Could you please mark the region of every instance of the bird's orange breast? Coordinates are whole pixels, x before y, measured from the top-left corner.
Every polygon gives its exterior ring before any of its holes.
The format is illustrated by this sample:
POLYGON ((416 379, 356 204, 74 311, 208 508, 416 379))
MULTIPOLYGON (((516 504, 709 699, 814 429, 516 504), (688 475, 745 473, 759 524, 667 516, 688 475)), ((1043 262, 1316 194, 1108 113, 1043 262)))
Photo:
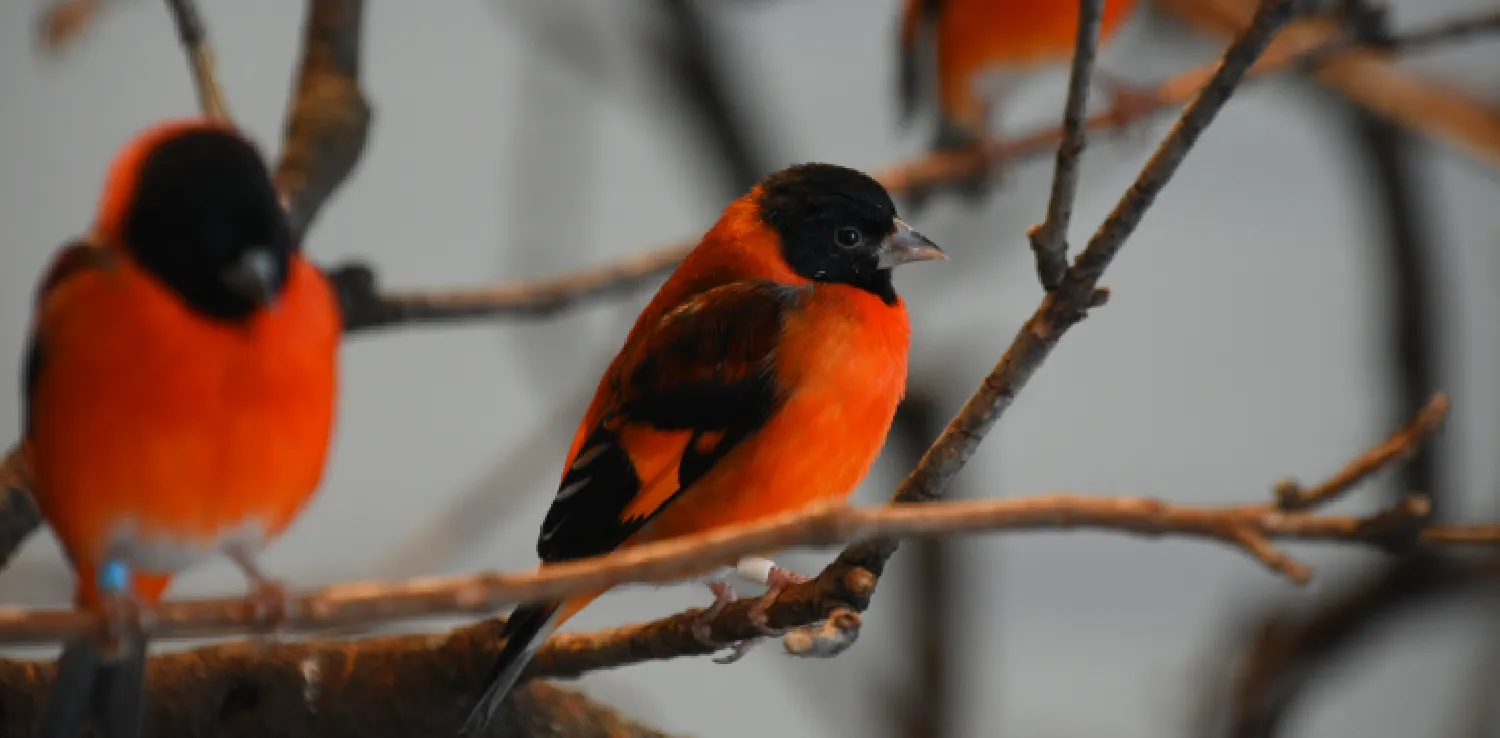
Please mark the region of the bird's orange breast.
POLYGON ((880 451, 906 384, 909 325, 903 305, 887 306, 870 293, 847 286, 820 284, 807 288, 806 305, 787 319, 775 372, 785 397, 769 423, 740 445, 670 505, 637 536, 639 541, 669 538, 794 510, 819 502, 846 498, 866 475, 880 451))
POLYGON ((211 321, 197 314, 126 258, 109 267, 68 279, 45 298, 37 324, 43 366, 32 395, 32 419, 28 439, 41 506, 80 572, 125 551, 142 570, 168 572, 182 568, 235 538, 254 546, 280 533, 320 482, 333 422, 340 321, 331 288, 309 263, 295 257, 286 288, 277 303, 239 324, 211 321))

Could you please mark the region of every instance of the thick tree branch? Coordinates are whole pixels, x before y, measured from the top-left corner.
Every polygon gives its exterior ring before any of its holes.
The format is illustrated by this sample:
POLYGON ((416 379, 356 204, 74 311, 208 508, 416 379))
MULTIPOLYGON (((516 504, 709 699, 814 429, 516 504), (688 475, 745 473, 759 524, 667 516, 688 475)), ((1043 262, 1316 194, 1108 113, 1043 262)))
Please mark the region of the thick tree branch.
MULTIPOLYGON (((448 638, 418 635, 343 643, 276 644, 263 647, 233 644, 153 657, 147 670, 147 724, 154 738, 217 736, 225 738, 395 738, 399 736, 454 736, 467 713, 492 652, 476 648, 471 637, 461 631, 448 638)), ((556 736, 606 738, 666 738, 663 734, 640 725, 575 692, 534 681, 519 687, 498 714, 487 736, 556 736)), ((0 660, 0 735, 28 736, 55 676, 54 665, 0 660)))
POLYGON ((1067 250, 1066 237, 1076 193, 1082 153, 1086 145, 1085 108, 1094 67, 1102 18, 1103 0, 1078 0, 1080 6, 1078 26, 1062 125, 1062 139, 1058 147, 1051 194, 1045 220, 1028 231, 1040 282, 1045 289, 1052 290, 1060 283, 1067 269, 1067 250))
POLYGON ((288 107, 281 159, 273 178, 290 218, 296 239, 302 240, 324 204, 353 171, 364 151, 372 119, 372 109, 360 86, 359 77, 364 0, 309 0, 305 24, 303 56, 294 94, 288 107))

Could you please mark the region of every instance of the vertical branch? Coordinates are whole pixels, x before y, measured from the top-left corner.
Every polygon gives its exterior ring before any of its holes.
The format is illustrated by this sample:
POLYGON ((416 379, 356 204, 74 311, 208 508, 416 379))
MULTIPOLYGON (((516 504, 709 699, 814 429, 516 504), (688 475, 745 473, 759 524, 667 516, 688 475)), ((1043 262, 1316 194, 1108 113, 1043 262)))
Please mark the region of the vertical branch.
MULTIPOLYGON (((1103 0, 1078 0, 1080 7, 1076 41, 1063 120, 1063 139, 1058 148, 1051 194, 1045 220, 1028 231, 1032 248, 1035 254, 1038 277, 1045 290, 1055 289, 1061 281, 1067 268, 1067 233, 1078 183, 1079 167, 1087 136, 1084 114, 1094 67, 1102 20, 1103 0)), ((1059 2, 1067 2, 1072 0, 1053 0, 1059 2)))
POLYGON ((227 102, 217 77, 212 47, 208 42, 206 32, 195 0, 166 0, 171 12, 184 50, 188 55, 201 109, 205 116, 226 119, 230 118, 227 102))
POLYGON ((359 71, 364 0, 309 0, 305 28, 304 46, 297 84, 288 110, 281 161, 273 178, 287 208, 295 239, 301 240, 330 195, 349 177, 364 151, 373 111, 360 87, 359 71))

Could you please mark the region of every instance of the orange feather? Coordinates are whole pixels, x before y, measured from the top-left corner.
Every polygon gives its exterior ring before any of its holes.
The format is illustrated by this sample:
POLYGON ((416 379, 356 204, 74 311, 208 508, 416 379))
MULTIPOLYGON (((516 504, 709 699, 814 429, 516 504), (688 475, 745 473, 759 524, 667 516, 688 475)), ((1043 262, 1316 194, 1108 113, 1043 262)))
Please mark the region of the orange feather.
MULTIPOLYGON (((992 70, 1026 71, 1070 59, 1077 31, 1079 4, 1074 0, 941 0, 932 23, 936 45, 938 101, 945 118, 968 131, 981 130, 985 106, 975 88, 976 79, 992 70)), ((933 0, 907 0, 901 22, 900 44, 904 53, 913 54, 919 29, 924 22, 925 4, 933 0)), ((1101 20, 1100 45, 1112 39, 1133 11, 1137 0, 1106 0, 1101 20)))

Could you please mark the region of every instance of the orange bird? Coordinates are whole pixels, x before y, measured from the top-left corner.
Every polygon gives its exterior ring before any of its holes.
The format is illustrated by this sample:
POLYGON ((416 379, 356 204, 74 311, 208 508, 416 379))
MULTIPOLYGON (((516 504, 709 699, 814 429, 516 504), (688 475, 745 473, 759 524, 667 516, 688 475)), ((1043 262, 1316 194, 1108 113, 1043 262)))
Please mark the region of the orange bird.
MULTIPOLYGON (((557 494, 544 521, 537 548, 544 565, 608 553, 619 548, 692 534, 847 497, 866 474, 880 450, 905 387, 909 333, 907 313, 891 282, 893 266, 945 257, 941 250, 901 221, 887 192, 865 173, 826 164, 804 164, 773 174, 731 205, 644 309, 603 377, 573 440, 557 494)), ((544 638, 603 591, 563 601, 523 605, 512 614, 502 633, 508 639, 489 675, 486 690, 463 730, 482 730, 544 638)), ((760 619, 782 588, 801 578, 775 567, 761 571, 769 590, 751 613, 760 619)), ((734 595, 725 582, 714 581, 715 605, 699 624, 701 629, 734 595)))
MULTIPOLYGON (((934 149, 942 150, 965 148, 980 140, 996 100, 1015 79, 1046 66, 1068 61, 1072 57, 1079 19, 1079 0, 906 0, 899 30, 899 95, 903 118, 909 120, 923 102, 919 70, 924 54, 935 55, 937 102, 940 118, 934 149)), ((1101 20, 1100 45, 1114 37, 1133 10, 1137 0, 1106 0, 1101 20)))
MULTIPOLYGON (((259 603, 276 608, 284 599, 281 587, 256 569, 255 554, 287 526, 320 482, 332 428, 341 320, 331 286, 299 252, 258 149, 227 124, 193 118, 161 124, 134 138, 112 162, 93 232, 59 252, 39 289, 25 369, 25 441, 41 510, 57 535, 77 575, 77 606, 102 612, 118 633, 130 604, 156 604, 175 573, 220 552, 228 554, 247 574, 259 603)), ((58 679, 39 730, 47 738, 68 738, 92 721, 106 737, 137 735, 141 729, 144 644, 130 637, 106 654, 88 639, 69 644, 60 661, 58 679)))

